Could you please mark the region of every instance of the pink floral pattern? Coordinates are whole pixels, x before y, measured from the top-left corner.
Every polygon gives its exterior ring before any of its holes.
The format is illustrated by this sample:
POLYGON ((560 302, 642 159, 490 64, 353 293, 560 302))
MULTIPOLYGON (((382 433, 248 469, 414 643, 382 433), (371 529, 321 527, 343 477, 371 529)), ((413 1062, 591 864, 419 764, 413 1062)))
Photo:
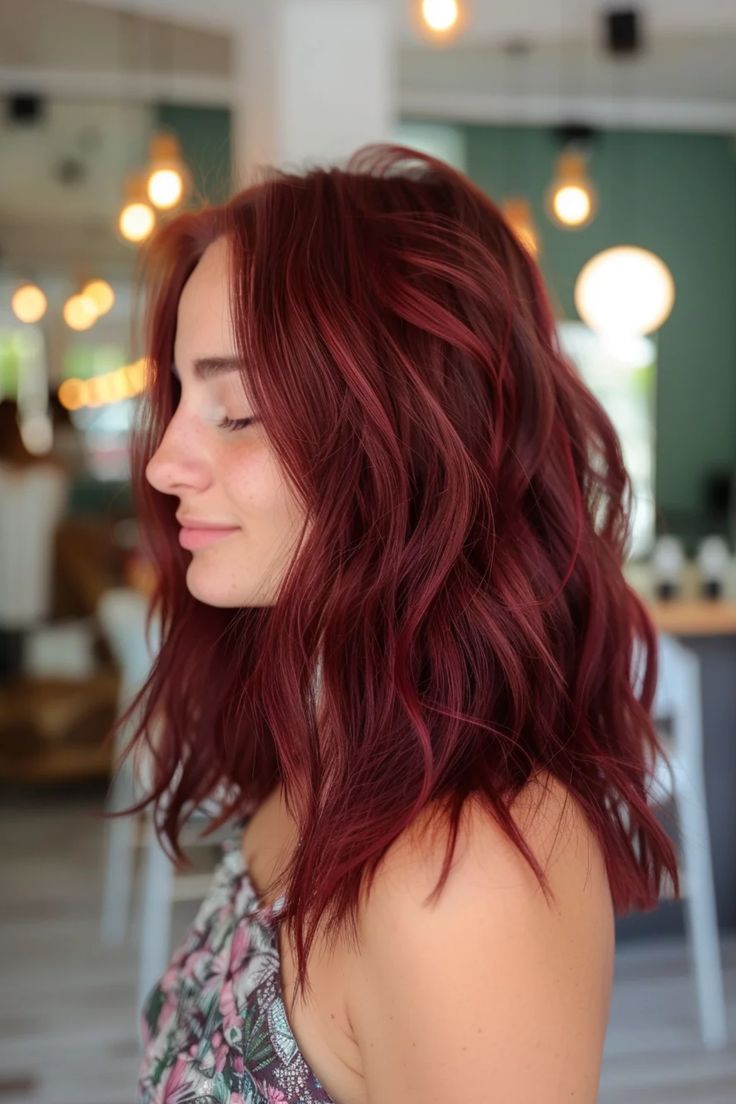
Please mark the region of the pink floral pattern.
POLYGON ((138 1081, 138 1104, 335 1104, 301 1053, 287 1018, 280 981, 279 948, 275 930, 280 903, 262 907, 254 890, 241 849, 241 837, 246 818, 238 823, 236 835, 223 843, 223 855, 214 872, 209 889, 181 945, 175 951, 167 969, 145 1000, 140 1022, 144 1053, 138 1081))

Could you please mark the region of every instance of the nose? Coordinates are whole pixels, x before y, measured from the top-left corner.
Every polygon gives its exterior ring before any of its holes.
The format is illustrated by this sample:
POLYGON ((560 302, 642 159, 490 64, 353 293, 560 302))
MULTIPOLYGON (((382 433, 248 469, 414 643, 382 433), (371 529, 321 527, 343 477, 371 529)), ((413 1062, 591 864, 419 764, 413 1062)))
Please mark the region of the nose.
POLYGON ((183 419, 177 420, 176 413, 169 423, 159 445, 149 460, 145 468, 145 477, 154 488, 165 494, 178 494, 182 488, 205 489, 211 481, 211 465, 208 461, 204 445, 194 427, 183 419))

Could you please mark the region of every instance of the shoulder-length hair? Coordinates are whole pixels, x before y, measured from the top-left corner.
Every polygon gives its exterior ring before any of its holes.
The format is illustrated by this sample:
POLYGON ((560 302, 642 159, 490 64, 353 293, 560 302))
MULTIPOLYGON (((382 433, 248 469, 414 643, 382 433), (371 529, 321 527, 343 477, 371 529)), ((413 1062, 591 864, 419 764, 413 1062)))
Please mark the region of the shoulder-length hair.
POLYGON ((132 476, 139 519, 158 577, 148 613, 160 616, 161 645, 146 682, 118 724, 143 706, 126 753, 146 741, 153 754, 150 793, 131 812, 154 802, 156 827, 181 861, 178 833, 188 814, 217 792, 226 796, 210 831, 256 805, 280 781, 302 833, 280 887, 289 886, 283 919, 296 933, 299 992, 308 986, 306 962, 321 917, 329 934, 350 926, 356 940, 359 901, 391 844, 422 815, 423 827, 451 824, 443 869, 429 900, 438 898, 447 880, 465 799, 480 800, 531 865, 545 894, 548 881, 508 811, 523 787, 543 774, 561 781, 583 810, 603 849, 616 912, 655 907, 665 869, 679 895, 677 857, 651 802, 652 763, 663 751, 650 715, 657 675, 656 635, 645 608, 622 574, 630 533, 631 486, 613 424, 561 351, 541 273, 494 203, 464 176, 439 160, 400 145, 363 146, 344 167, 314 168, 302 175, 273 170, 222 205, 181 214, 163 225, 145 255, 147 385, 132 443, 132 476), (178 385, 170 371, 179 294, 206 247, 224 233, 232 249, 230 303, 239 354, 248 368, 242 379, 277 458, 304 504, 305 530, 271 607, 212 609, 189 595, 184 577, 190 556, 177 544, 176 501, 148 485, 144 471, 175 409, 178 385))

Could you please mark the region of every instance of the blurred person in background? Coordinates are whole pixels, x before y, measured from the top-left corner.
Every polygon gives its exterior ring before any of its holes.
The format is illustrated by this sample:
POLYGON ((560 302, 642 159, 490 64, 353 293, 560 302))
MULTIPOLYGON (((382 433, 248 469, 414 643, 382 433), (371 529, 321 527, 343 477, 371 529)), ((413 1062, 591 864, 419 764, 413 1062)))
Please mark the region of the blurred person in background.
POLYGON ((48 410, 52 421, 53 431, 53 444, 52 449, 55 460, 65 466, 73 480, 87 471, 86 455, 83 434, 73 423, 69 409, 60 401, 56 392, 52 390, 49 395, 48 404, 48 410))
POLYGON ((44 455, 33 454, 25 445, 19 421, 19 409, 16 400, 5 398, 0 403, 0 683, 7 683, 22 673, 24 640, 28 631, 44 623, 50 616, 53 597, 55 534, 66 507, 70 490, 71 472, 68 461, 54 450, 44 455))
POLYGON ((655 907, 667 875, 679 893, 676 852, 649 804, 649 764, 661 750, 650 714, 656 678, 656 636, 643 604, 623 578, 630 486, 614 427, 561 351, 540 270, 493 202, 450 165, 404 147, 378 145, 359 150, 346 167, 272 174, 222 205, 176 216, 156 232, 147 254, 145 352, 150 370, 130 453, 141 531, 156 571, 150 609, 161 613, 162 644, 148 679, 119 722, 138 719, 127 750, 155 750, 144 806, 153 803, 157 830, 180 861, 179 834, 190 810, 218 795, 223 801, 211 829, 235 816, 235 830, 195 921, 140 1013, 145 1053, 138 1083, 140 1104, 166 1099, 404 1104, 429 1100, 596 1101, 614 963, 614 913, 655 907), (637 645, 645 662, 640 686, 632 685, 632 663, 637 645))

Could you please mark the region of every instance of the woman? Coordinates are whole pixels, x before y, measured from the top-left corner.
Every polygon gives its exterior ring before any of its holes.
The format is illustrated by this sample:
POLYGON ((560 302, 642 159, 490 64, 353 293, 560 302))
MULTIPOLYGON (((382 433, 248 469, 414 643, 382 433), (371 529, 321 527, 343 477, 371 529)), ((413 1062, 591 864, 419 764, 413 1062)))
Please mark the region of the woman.
POLYGON ((393 1104, 434 1100, 595 1101, 611 993, 615 912, 654 908, 665 871, 677 883, 676 855, 648 800, 650 756, 659 748, 649 712, 656 678, 653 626, 621 572, 628 536, 628 480, 612 423, 561 354, 540 273, 493 203, 449 165, 404 147, 372 146, 357 152, 345 168, 271 174, 224 205, 178 216, 160 230, 146 256, 148 388, 132 447, 139 517, 158 572, 153 608, 161 615, 162 647, 140 699, 146 710, 129 748, 156 741, 150 802, 178 861, 178 832, 192 809, 216 793, 224 797, 216 827, 235 817, 235 829, 198 916, 144 1008, 140 1101, 321 1101, 393 1104), (634 655, 644 657, 639 689, 631 679, 634 655))

